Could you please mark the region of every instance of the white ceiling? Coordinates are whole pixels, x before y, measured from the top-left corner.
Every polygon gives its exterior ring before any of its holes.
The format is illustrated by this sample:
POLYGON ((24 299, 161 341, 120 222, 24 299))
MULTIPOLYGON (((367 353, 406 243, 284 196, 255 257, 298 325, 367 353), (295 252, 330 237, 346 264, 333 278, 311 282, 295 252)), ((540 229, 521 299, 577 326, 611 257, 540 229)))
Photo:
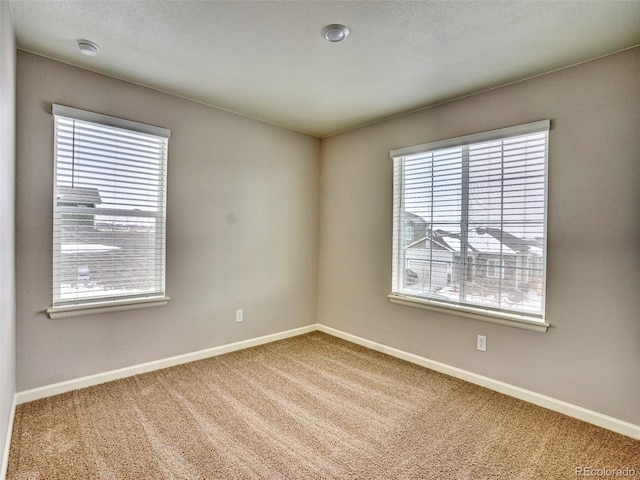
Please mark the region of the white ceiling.
POLYGON ((320 137, 571 65, 640 44, 640 0, 538 1, 494 0, 472 1, 357 1, 299 0, 295 1, 61 0, 11 0, 18 48, 320 137), (320 37, 322 26, 337 22, 349 26, 351 34, 344 43, 330 43, 320 37), (76 39, 88 39, 100 45, 100 53, 94 57, 82 56, 77 49, 76 39))

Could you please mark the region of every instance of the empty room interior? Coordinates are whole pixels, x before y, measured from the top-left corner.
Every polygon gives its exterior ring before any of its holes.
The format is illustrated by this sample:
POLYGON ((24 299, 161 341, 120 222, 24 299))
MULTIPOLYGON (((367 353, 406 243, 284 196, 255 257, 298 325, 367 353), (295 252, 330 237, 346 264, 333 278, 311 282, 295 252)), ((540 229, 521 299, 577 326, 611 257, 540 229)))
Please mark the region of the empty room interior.
POLYGON ((434 478, 507 479, 640 477, 640 1, 311 1, 0 0, 0 479, 434 478))

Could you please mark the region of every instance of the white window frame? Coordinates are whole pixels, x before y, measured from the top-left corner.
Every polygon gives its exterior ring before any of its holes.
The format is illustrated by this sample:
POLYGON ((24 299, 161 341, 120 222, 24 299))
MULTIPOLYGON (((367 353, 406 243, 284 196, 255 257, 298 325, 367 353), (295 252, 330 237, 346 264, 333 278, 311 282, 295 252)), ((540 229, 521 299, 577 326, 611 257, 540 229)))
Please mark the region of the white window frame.
MULTIPOLYGON (((389 155, 394 162, 393 248, 392 257, 392 290, 387 298, 393 303, 431 310, 545 333, 550 325, 546 322, 544 301, 546 269, 546 249, 548 176, 548 144, 550 125, 549 119, 540 121, 426 144, 392 150, 389 155), (539 259, 542 272, 542 315, 531 315, 524 312, 490 308, 465 302, 443 301, 439 300, 436 295, 413 293, 407 293, 409 289, 403 287, 402 281, 405 261, 405 247, 402 236, 402 226, 405 216, 405 191, 403 171, 405 158, 445 149, 460 147, 464 149, 473 144, 531 134, 545 131, 546 137, 544 157, 544 236, 542 257, 539 259)), ((460 240, 461 258, 466 258, 466 243, 460 240)), ((464 174, 462 174, 462 185, 466 184, 464 174)), ((502 278, 504 278, 504 263, 502 262, 502 278)), ((462 201, 463 217, 465 201, 462 201)))
MULTIPOLYGON (((54 216, 53 269, 53 304, 47 311, 50 318, 58 318, 108 312, 121 311, 166 305, 170 299, 165 292, 166 264, 166 178, 168 154, 167 145, 171 133, 169 129, 140 123, 60 105, 53 104, 52 111, 55 120, 54 137, 54 196, 53 200, 54 216), (75 126, 77 121, 86 122, 102 127, 107 127, 113 132, 120 130, 151 138, 160 146, 160 150, 153 152, 160 155, 160 163, 159 184, 154 184, 157 189, 157 210, 151 211, 142 208, 134 208, 134 203, 129 204, 129 209, 117 208, 95 208, 79 204, 68 206, 59 201, 58 168, 58 141, 62 142, 62 126, 59 134, 59 123, 72 121, 75 126), (148 218, 154 223, 160 236, 154 248, 153 291, 147 292, 120 292, 94 295, 85 294, 76 298, 67 298, 61 293, 62 275, 55 275, 60 271, 64 247, 60 238, 64 215, 89 216, 102 216, 122 218, 125 223, 133 218, 148 218)), ((108 246, 91 244, 94 250, 108 249, 108 246)), ((79 237, 80 246, 85 247, 79 237)))
POLYGON ((489 278, 493 278, 497 279, 500 278, 504 279, 504 267, 502 259, 487 259, 487 265, 486 276, 489 278))

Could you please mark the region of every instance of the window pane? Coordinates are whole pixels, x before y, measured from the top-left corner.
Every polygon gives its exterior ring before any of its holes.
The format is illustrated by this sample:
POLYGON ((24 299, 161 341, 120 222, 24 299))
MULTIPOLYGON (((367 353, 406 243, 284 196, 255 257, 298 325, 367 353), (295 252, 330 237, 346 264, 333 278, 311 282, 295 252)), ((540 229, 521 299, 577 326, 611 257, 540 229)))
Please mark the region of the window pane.
POLYGON ((544 283, 546 158, 548 130, 498 137, 489 132, 491 140, 432 150, 396 157, 394 200, 394 277, 393 293, 460 305, 466 305, 507 312, 519 312, 542 319, 544 310, 543 287, 544 283), (403 232, 411 232, 411 238, 402 238, 403 232))
POLYGON ((54 209, 54 306, 82 304, 87 302, 156 296, 164 296, 165 273, 165 197, 167 142, 166 138, 102 124, 56 115, 56 178, 54 209))

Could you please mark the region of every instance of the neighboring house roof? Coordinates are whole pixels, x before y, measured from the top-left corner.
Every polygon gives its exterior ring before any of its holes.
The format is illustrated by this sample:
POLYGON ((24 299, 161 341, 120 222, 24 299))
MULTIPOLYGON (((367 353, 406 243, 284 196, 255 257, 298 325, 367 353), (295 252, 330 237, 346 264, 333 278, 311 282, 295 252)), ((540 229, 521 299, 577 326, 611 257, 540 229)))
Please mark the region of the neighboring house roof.
POLYGON ((488 234, 481 229, 473 229, 468 232, 469 243, 471 247, 475 252, 480 253, 491 254, 514 255, 520 253, 524 253, 510 247, 510 246, 497 232, 496 235, 488 234))
POLYGON ((476 232, 481 235, 487 234, 495 238, 499 242, 513 251, 519 253, 528 253, 530 249, 529 243, 525 239, 517 237, 516 236, 498 228, 485 227, 481 228, 475 228, 476 232))
POLYGON ((422 225, 428 225, 424 218, 418 215, 414 214, 410 212, 405 212, 405 222, 408 223, 422 225))
MULTIPOLYGON (((521 238, 498 228, 490 227, 479 227, 468 230, 468 246, 472 252, 480 254, 522 255, 526 254, 540 256, 542 252, 542 248, 536 240, 521 238)), ((441 230, 432 231, 427 227, 426 236, 409 244, 406 248, 428 248, 429 243, 438 248, 447 250, 456 253, 460 253, 460 234, 441 230)), ((416 214, 409 214, 414 222, 419 223, 415 221, 416 214)))
POLYGON ((428 235, 427 236, 413 242, 405 248, 410 248, 417 247, 424 243, 425 245, 423 248, 426 248, 426 241, 427 242, 431 241, 434 246, 447 250, 451 252, 458 251, 449 245, 444 239, 444 238, 437 235, 432 236, 428 235))
POLYGON ((102 202, 98 189, 91 187, 58 187, 57 189, 56 198, 59 204, 64 204, 78 206, 94 207, 102 202))

